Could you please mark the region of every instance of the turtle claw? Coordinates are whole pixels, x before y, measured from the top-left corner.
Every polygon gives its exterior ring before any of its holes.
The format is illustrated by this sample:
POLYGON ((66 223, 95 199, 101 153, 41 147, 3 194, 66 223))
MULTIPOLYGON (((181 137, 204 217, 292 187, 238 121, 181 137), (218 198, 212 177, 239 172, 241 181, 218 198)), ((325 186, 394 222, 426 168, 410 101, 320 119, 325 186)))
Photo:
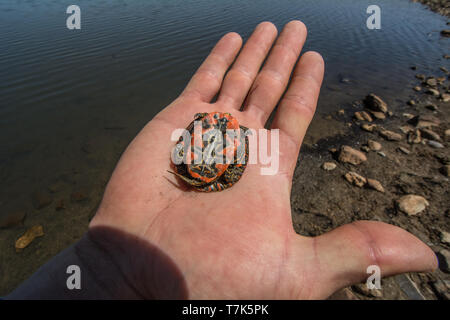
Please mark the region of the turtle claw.
POLYGON ((205 183, 192 179, 188 178, 175 172, 173 172, 168 170, 166 171, 178 177, 187 183, 194 186, 200 186, 204 184, 205 183))

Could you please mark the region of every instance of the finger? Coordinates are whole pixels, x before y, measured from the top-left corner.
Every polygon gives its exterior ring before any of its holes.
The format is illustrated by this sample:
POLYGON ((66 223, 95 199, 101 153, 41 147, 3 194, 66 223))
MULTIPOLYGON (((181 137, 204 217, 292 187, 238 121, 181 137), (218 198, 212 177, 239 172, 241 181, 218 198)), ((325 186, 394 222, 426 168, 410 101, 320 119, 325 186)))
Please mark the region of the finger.
POLYGON ((366 272, 368 267, 374 265, 379 267, 382 277, 408 272, 422 272, 431 271, 437 268, 438 264, 436 256, 430 248, 417 238, 401 228, 381 222, 367 221, 358 221, 338 228, 315 239, 316 257, 316 270, 321 270, 320 280, 323 285, 324 290, 330 290, 324 295, 331 295, 334 291, 347 286, 365 281, 371 275, 366 272))
POLYGON ((244 47, 225 78, 218 100, 218 101, 236 109, 240 108, 259 70, 277 35, 277 29, 271 22, 261 22, 255 29, 253 33, 246 43, 244 47))
POLYGON ((224 75, 236 56, 242 44, 242 38, 236 33, 232 32, 227 34, 220 39, 209 55, 196 72, 181 95, 184 96, 192 96, 206 102, 210 102, 220 89, 224 75))
POLYGON ((265 64, 260 72, 257 76, 253 85, 244 104, 244 111, 263 125, 264 125, 272 111, 282 95, 287 85, 293 68, 305 41, 307 32, 306 27, 301 21, 290 21, 284 28, 276 42, 265 64))
POLYGON ((284 155, 282 164, 280 162, 281 169, 292 174, 297 160, 299 150, 307 129, 311 121, 315 111, 322 81, 324 72, 324 62, 320 54, 313 52, 306 52, 299 61, 296 67, 288 89, 280 103, 272 125, 272 129, 280 129, 280 152, 284 155))

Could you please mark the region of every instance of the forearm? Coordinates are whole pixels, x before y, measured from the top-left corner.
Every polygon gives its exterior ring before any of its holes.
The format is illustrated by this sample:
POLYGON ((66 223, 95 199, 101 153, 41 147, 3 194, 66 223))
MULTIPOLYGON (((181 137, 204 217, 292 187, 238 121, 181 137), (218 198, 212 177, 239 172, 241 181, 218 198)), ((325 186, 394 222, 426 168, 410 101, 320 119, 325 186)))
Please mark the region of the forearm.
POLYGON ((105 252, 90 239, 89 234, 86 234, 82 239, 53 258, 5 298, 8 299, 139 299, 140 297, 136 292, 127 282, 119 269, 109 255, 105 252), (70 283, 74 283, 76 275, 73 272, 67 273, 68 267, 73 265, 79 267, 79 271, 80 288, 75 288, 69 289, 70 283))

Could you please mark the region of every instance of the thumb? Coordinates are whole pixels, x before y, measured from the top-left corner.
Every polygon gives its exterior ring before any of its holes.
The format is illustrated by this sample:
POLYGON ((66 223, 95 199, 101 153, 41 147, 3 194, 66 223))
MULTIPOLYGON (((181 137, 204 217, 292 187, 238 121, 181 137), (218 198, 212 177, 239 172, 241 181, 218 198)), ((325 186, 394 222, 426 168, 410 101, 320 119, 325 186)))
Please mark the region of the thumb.
POLYGON ((369 275, 367 271, 368 266, 375 265, 379 267, 382 277, 407 272, 420 272, 431 271, 437 268, 438 264, 436 256, 430 248, 417 238, 401 228, 381 222, 365 221, 358 221, 338 228, 330 232, 315 238, 316 262, 319 264, 322 276, 320 279, 326 281, 322 287, 322 294, 327 297, 340 288, 366 280, 369 275))

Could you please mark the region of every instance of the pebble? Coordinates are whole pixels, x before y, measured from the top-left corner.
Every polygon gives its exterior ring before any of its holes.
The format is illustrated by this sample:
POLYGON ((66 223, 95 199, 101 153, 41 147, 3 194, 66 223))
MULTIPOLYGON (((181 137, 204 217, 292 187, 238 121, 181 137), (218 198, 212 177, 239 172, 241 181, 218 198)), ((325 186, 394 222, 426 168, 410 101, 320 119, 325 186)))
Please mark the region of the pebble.
POLYGON ((417 129, 414 130, 409 132, 407 136, 407 142, 410 144, 419 144, 421 141, 421 134, 419 130, 417 129))
POLYGON ((349 171, 351 172, 347 172, 344 176, 347 181, 356 186, 360 187, 360 188, 364 186, 367 182, 366 178, 356 173, 357 172, 349 171))
POLYGON ((406 155, 410 154, 411 151, 401 146, 397 148, 397 149, 405 154, 408 154, 406 155))
POLYGON ((409 113, 403 113, 403 115, 402 113, 403 117, 407 118, 408 120, 414 118, 414 115, 409 113))
POLYGON ((430 129, 424 128, 422 128, 421 130, 420 128, 421 136, 427 139, 439 141, 442 141, 441 137, 436 133, 430 129))
POLYGON ((400 131, 401 131, 405 134, 406 134, 411 131, 415 129, 414 128, 408 125, 404 125, 404 126, 399 127, 400 131))
POLYGON ((32 194, 32 202, 34 207, 39 210, 49 205, 53 200, 53 199, 50 194, 44 191, 37 191, 32 194))
POLYGON ((365 121, 372 122, 373 120, 372 118, 367 112, 363 111, 359 111, 354 113, 355 118, 361 121, 365 121))
POLYGON ((449 102, 450 100, 450 94, 445 93, 441 93, 440 97, 443 102, 449 102))
POLYGON ((445 59, 450 59, 450 55, 448 54, 444 54, 443 57, 445 59))
POLYGON ((435 78, 431 77, 429 78, 425 81, 426 85, 434 87, 437 86, 437 80, 435 78))
POLYGON ((437 252, 437 256, 439 261, 439 268, 443 271, 447 273, 450 273, 450 251, 445 249, 441 249, 441 250, 437 252))
POLYGON ((441 231, 440 234, 441 243, 442 242, 450 245, 450 233, 445 231, 441 231))
POLYGON ((429 202, 424 198, 421 196, 410 194, 411 195, 406 195, 402 197, 396 201, 397 207, 399 210, 411 216, 415 215, 421 212, 428 206, 429 206, 429 202))
POLYGON ((438 90, 432 88, 428 88, 426 91, 427 94, 430 94, 434 96, 438 97, 440 94, 438 90))
POLYGON ((0 228, 6 228, 14 226, 20 224, 24 219, 26 215, 26 211, 22 210, 16 210, 18 211, 6 212, 2 212, 0 215, 0 228))
POLYGON ((367 144, 369 148, 373 151, 377 151, 381 150, 382 146, 379 142, 372 140, 368 140, 367 144))
POLYGON ((425 109, 426 108, 432 111, 437 111, 438 109, 438 107, 434 104, 430 103, 430 104, 425 105, 425 109))
POLYGON ((367 186, 373 189, 382 193, 386 192, 385 191, 381 183, 377 180, 368 178, 367 181, 367 186))
POLYGON ((450 176, 450 165, 444 165, 444 166, 440 168, 440 172, 444 175, 448 177, 450 176))
POLYGON ((434 148, 439 148, 437 149, 444 148, 444 144, 443 146, 440 142, 432 140, 429 140, 428 143, 428 145, 434 148))
POLYGON ((381 130, 379 133, 380 136, 387 140, 392 141, 399 141, 402 139, 402 135, 398 133, 392 132, 394 131, 385 130, 381 130))
POLYGON ((322 166, 323 169, 327 171, 330 171, 335 169, 336 168, 336 164, 333 162, 324 162, 322 166))
POLYGON ((365 161, 367 161, 367 157, 360 151, 354 149, 349 146, 345 145, 341 147, 340 153, 338 159, 341 162, 346 163, 350 163, 354 165, 357 165, 365 161))
POLYGON ((416 104, 416 102, 414 100, 410 100, 406 103, 411 106, 417 105, 416 104))
POLYGON ((362 146, 360 149, 365 152, 367 153, 370 152, 370 148, 367 146, 362 146))
POLYGON ((379 156, 386 157, 386 154, 384 152, 380 151, 377 152, 377 153, 379 156))
POLYGON ((449 138, 450 136, 450 129, 445 130, 445 133, 444 134, 446 138, 449 138))
POLYGON ((344 115, 345 114, 345 110, 344 109, 340 109, 338 112, 339 115, 344 115))
POLYGON ((416 74, 415 77, 420 80, 425 80, 426 76, 425 78, 425 75, 421 74, 416 74))
POLYGON ((371 114, 377 119, 384 120, 386 117, 384 113, 376 111, 370 111, 371 114))
POLYGON ((372 93, 371 92, 364 100, 364 102, 365 106, 372 110, 377 111, 379 111, 385 113, 388 111, 388 107, 386 103, 379 97, 372 93))
POLYGON ((21 251, 29 245, 35 238, 40 237, 44 235, 43 227, 40 225, 35 225, 29 229, 16 241, 15 246, 16 252, 20 252, 21 251))
POLYGON ((445 73, 449 73, 448 69, 446 67, 442 66, 441 65, 440 70, 443 71, 445 73))
POLYGON ((418 128, 428 127, 433 126, 437 126, 440 124, 440 120, 433 116, 428 114, 424 114, 426 115, 422 115, 416 116, 408 121, 409 123, 414 125, 418 128))
POLYGON ((361 125, 361 129, 362 129, 368 132, 372 132, 378 127, 374 124, 369 124, 365 123, 361 125))
POLYGON ((382 296, 382 291, 378 289, 369 289, 366 283, 361 283, 363 284, 353 285, 352 287, 356 292, 368 297, 381 298, 382 296))
POLYGON ((417 92, 421 91, 423 89, 419 86, 416 86, 412 89, 415 90, 417 92))
POLYGON ((445 29, 441 30, 440 34, 442 35, 440 36, 446 37, 450 37, 450 29, 445 29))

